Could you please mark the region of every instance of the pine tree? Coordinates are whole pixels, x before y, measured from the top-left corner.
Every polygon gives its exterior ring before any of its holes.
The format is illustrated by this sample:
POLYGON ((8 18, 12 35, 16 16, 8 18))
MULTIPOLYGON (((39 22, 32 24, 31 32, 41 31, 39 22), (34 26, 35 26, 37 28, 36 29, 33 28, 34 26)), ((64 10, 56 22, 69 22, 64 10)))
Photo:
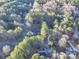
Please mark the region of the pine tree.
MULTIPOLYGON (((7 59, 26 59, 26 58, 30 59, 33 54, 38 50, 40 50, 37 48, 42 48, 43 47, 42 40, 41 40, 36 36, 30 36, 32 37, 27 37, 21 42, 17 45, 16 45, 14 49, 10 54, 11 55, 6 58, 7 59)), ((35 58, 37 58, 36 56, 35 58)))
POLYGON ((46 35, 48 32, 48 28, 46 22, 43 21, 41 25, 41 35, 46 35))

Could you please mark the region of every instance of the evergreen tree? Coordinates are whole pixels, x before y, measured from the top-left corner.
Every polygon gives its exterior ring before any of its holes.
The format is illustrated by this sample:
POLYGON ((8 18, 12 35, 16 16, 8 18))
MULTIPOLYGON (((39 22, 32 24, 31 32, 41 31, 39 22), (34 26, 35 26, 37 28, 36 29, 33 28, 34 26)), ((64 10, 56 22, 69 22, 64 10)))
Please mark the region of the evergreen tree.
POLYGON ((45 21, 43 21, 41 25, 41 35, 46 35, 48 33, 48 29, 47 25, 45 21))
MULTIPOLYGON (((27 37, 21 42, 17 45, 16 45, 14 49, 10 54, 11 55, 6 58, 7 59, 26 59, 26 58, 30 59, 33 54, 38 50, 44 47, 43 46, 42 40, 41 40, 36 36, 30 36, 32 37, 27 37)), ((36 58, 36 57, 35 56, 35 58, 36 58)))

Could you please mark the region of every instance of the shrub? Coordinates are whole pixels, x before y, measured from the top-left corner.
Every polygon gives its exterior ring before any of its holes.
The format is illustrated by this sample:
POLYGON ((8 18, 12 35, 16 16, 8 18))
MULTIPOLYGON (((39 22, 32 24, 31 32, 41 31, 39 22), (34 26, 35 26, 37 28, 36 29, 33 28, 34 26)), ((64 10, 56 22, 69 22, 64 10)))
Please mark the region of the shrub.
POLYGON ((8 45, 5 45, 5 47, 4 45, 2 49, 4 54, 7 55, 10 53, 11 49, 12 48, 8 45))
POLYGON ((33 54, 31 59, 39 59, 40 55, 36 53, 37 54, 33 54))

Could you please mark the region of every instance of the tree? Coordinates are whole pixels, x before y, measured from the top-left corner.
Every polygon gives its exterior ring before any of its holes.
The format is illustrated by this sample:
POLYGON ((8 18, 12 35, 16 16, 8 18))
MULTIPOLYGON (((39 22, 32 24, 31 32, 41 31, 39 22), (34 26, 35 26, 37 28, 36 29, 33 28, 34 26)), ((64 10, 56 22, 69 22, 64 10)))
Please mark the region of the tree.
POLYGON ((44 4, 49 0, 34 0, 40 4, 44 4))
POLYGON ((66 54, 64 52, 60 52, 59 58, 62 59, 66 59, 66 54))
POLYGON ((40 55, 38 54, 33 54, 31 59, 39 59, 40 55))
POLYGON ((45 57, 44 56, 40 56, 40 58, 38 59, 45 59, 45 57))
POLYGON ((9 36, 10 34, 13 34, 13 36, 12 36, 14 38, 16 37, 16 39, 20 39, 22 37, 23 26, 24 26, 24 23, 23 22, 25 22, 25 19, 24 19, 26 14, 28 13, 28 11, 31 9, 34 1, 34 0, 30 0, 28 1, 28 0, 25 0, 23 1, 23 0, 0 0, 5 2, 0 2, 0 26, 2 26, 0 28, 1 31, 0 32, 2 33, 0 36, 0 39, 3 40, 4 39, 4 40, 7 39, 7 38, 4 37, 4 38, 1 37, 1 35, 4 36, 5 33, 5 36, 8 36, 8 40, 9 40, 9 37, 11 40, 14 40, 10 38, 10 36, 9 36), (12 30, 12 32, 8 32, 9 30, 12 30), (9 33, 9 35, 6 35, 7 32, 9 33), (29 4, 32 4, 32 5, 29 4), (3 33, 3 32, 5 32, 3 33), (14 36, 16 36, 14 37, 14 36), (3 34, 3 35, 2 34, 3 34), (2 38, 2 39, 1 38, 2 38))
POLYGON ((10 46, 7 45, 2 48, 4 54, 7 55, 9 54, 11 50, 10 46))
POLYGON ((38 39, 37 36, 30 36, 32 37, 27 37, 21 42, 17 45, 16 45, 14 49, 11 53, 9 57, 5 58, 8 59, 26 59, 26 58, 30 59, 33 54, 38 50, 40 50, 38 49, 43 47, 42 40, 38 39))
POLYGON ((47 25, 45 21, 43 21, 41 25, 41 35, 46 35, 48 31, 48 29, 47 25))

